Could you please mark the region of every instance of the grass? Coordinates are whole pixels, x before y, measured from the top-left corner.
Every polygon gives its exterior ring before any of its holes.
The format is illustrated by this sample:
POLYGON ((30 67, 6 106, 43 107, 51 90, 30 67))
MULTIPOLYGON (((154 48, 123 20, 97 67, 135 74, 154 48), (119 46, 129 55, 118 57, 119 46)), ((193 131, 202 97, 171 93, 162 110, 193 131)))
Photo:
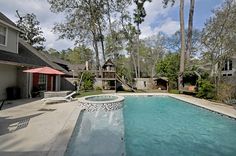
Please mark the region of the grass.
POLYGON ((170 92, 169 93, 175 94, 179 94, 180 93, 179 90, 172 89, 168 91, 170 92))
POLYGON ((88 91, 79 91, 79 94, 75 97, 78 98, 86 96, 95 95, 103 94, 102 91, 103 90, 90 90, 88 91))

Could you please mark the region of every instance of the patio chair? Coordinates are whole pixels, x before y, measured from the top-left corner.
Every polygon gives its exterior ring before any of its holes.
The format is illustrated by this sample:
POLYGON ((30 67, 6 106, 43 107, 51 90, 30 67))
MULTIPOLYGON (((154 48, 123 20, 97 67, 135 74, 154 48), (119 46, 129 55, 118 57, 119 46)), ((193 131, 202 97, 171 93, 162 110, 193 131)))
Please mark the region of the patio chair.
POLYGON ((45 104, 48 103, 65 102, 63 101, 68 102, 69 102, 73 100, 73 97, 72 96, 76 94, 76 91, 73 92, 68 95, 64 97, 55 97, 43 98, 42 101, 44 101, 45 104))

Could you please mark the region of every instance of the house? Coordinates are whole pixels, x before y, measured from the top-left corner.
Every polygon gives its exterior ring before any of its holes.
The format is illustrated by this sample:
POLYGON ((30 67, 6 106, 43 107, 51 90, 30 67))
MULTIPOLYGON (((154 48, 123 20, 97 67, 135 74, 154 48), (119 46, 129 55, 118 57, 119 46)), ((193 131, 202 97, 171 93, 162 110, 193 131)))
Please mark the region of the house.
POLYGON ((223 81, 224 81, 235 86, 236 88, 236 54, 235 54, 224 61, 223 67, 221 72, 223 81))
POLYGON ((59 76, 53 75, 49 76, 41 74, 36 74, 24 73, 23 70, 38 67, 44 66, 48 66, 52 67, 52 63, 47 60, 35 49, 30 45, 22 40, 19 36, 20 31, 13 22, 4 15, 5 14, 0 13, 0 99, 7 99, 7 88, 11 87, 12 88, 19 88, 15 90, 19 90, 17 97, 25 98, 29 96, 33 88, 39 87, 42 90, 60 90, 60 80, 59 76), (54 83, 51 82, 55 79, 54 83))
POLYGON ((63 79, 66 77, 73 77, 73 75, 69 69, 67 70, 61 66, 62 63, 58 63, 58 61, 53 61, 42 52, 38 51, 33 47, 24 41, 19 36, 20 31, 13 22, 0 12, 0 99, 7 99, 7 93, 9 94, 10 90, 12 94, 17 94, 16 98, 20 98, 18 97, 25 98, 30 97, 33 90, 46 91, 59 91, 63 89, 61 86, 63 84, 60 75, 49 75, 33 73, 27 73, 23 72, 24 70, 38 67, 42 67, 47 66, 55 69, 60 71, 64 73, 63 79))
POLYGON ((42 53, 47 59, 48 60, 53 63, 53 68, 57 69, 63 72, 66 75, 62 75, 61 78, 61 82, 60 87, 61 85, 61 90, 73 90, 74 88, 74 82, 77 82, 78 80, 78 76, 85 70, 86 66, 85 64, 72 64, 69 62, 56 57, 51 55, 47 53, 42 53))

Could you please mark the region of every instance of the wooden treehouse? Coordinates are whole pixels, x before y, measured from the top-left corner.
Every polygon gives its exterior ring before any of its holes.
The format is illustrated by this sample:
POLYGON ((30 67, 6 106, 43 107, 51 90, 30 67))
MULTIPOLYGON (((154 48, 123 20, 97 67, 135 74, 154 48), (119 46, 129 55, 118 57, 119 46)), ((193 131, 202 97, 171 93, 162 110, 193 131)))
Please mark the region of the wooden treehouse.
POLYGON ((116 92, 116 68, 114 64, 111 60, 112 59, 108 59, 102 67, 102 86, 103 92, 116 92))

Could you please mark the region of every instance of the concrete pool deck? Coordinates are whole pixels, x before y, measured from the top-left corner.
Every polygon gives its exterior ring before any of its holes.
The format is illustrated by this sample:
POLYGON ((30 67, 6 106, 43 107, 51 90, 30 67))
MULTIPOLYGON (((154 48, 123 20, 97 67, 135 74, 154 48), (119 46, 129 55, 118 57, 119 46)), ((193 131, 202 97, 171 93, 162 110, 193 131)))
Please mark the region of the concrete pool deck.
MULTIPOLYGON (((65 103, 61 103, 48 105, 44 105, 39 99, 28 99, 26 100, 19 100, 15 102, 11 102, 14 104, 7 104, 3 106, 3 110, 0 111, 0 156, 63 156, 81 110, 81 109, 78 105, 78 101, 76 101, 65 103)), ((236 110, 231 106, 220 103, 212 102, 202 99, 200 99, 185 95, 162 93, 117 93, 117 95, 165 95, 173 97, 193 104, 208 109, 224 114, 231 117, 236 118, 236 110)))
POLYGON ((15 105, 10 107, 6 104, 0 112, 0 156, 44 156, 53 155, 58 156, 62 155, 66 149, 66 147, 72 133, 81 109, 78 106, 78 102, 76 101, 65 103, 60 103, 48 105, 43 104, 42 100, 36 99, 21 100, 13 101, 11 105, 15 105))

